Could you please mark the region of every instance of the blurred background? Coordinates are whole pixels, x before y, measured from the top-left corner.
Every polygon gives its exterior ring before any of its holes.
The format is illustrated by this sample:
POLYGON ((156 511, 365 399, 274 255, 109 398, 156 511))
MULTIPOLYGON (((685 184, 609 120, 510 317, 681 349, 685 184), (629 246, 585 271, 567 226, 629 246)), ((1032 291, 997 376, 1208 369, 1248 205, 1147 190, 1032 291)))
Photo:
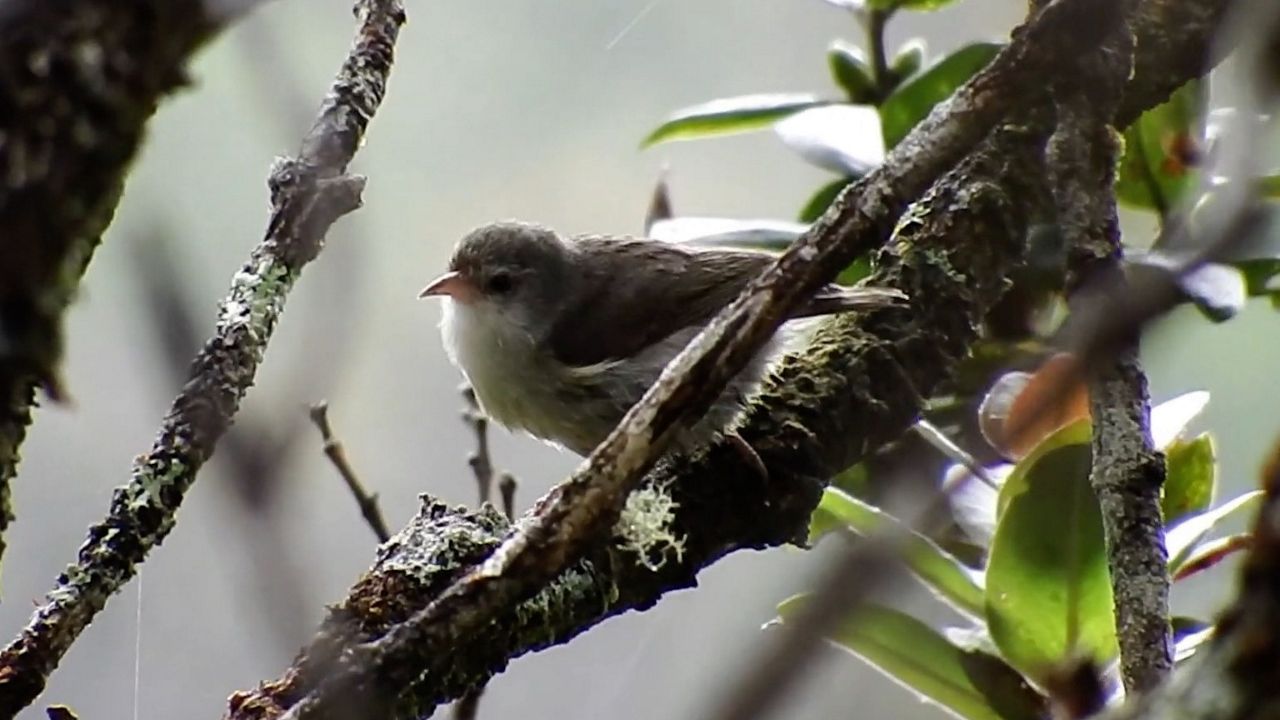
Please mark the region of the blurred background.
MULTIPOLYGON (((537 220, 569 232, 637 233, 654 183, 665 163, 677 214, 790 218, 827 175, 795 158, 771 133, 637 149, 640 139, 673 110, 716 97, 768 91, 834 92, 822 53, 836 36, 859 43, 862 32, 846 12, 818 0, 648 0, 569 3, 532 0, 441 0, 410 5, 389 92, 352 170, 369 176, 364 208, 336 224, 324 255, 303 274, 235 430, 203 472, 183 507, 177 528, 69 653, 39 704, 22 717, 43 717, 43 705, 66 702, 88 718, 217 717, 229 694, 280 674, 325 612, 372 561, 375 541, 321 450, 305 406, 323 397, 351 460, 396 529, 414 512, 423 491, 457 504, 474 504, 476 489, 465 459, 475 440, 460 418, 459 374, 446 361, 436 330, 439 307, 413 297, 444 266, 454 241, 475 225, 504 217, 537 220)), ((353 26, 348 0, 275 0, 212 42, 191 67, 192 87, 161 106, 121 204, 70 317, 66 378, 75 403, 39 410, 14 490, 17 516, 4 562, 0 636, 16 633, 126 478, 134 455, 145 451, 232 275, 262 234, 267 214, 266 176, 273 156, 293 152, 347 47, 353 26)), ((564 646, 518 660, 492 682, 480 708, 480 718, 692 718, 710 705, 730 678, 767 649, 776 602, 806 587, 824 552, 737 553, 704 573, 699 589, 672 594, 651 611, 613 619, 564 646)), ((1156 400, 1206 388, 1214 398, 1197 427, 1216 431, 1227 496, 1253 485, 1262 454, 1280 422, 1260 404, 1255 372, 1280 363, 1280 345, 1258 343, 1275 314, 1257 302, 1232 323, 1211 326, 1183 310, 1153 330, 1144 347, 1156 400)), ((852 658, 833 650, 779 717, 943 717, 852 658)), ((1025 10, 1024 0, 970 0, 933 14, 903 13, 890 26, 890 50, 911 37, 923 37, 934 54, 975 39, 1003 38, 1025 10)), ((574 467, 576 457, 494 429, 493 462, 520 478, 517 505, 521 510, 574 467)), ((1215 608, 1232 586, 1228 570, 1176 588, 1176 609, 1201 612, 1215 608)), ((924 592, 895 602, 928 611, 933 605, 924 592)))

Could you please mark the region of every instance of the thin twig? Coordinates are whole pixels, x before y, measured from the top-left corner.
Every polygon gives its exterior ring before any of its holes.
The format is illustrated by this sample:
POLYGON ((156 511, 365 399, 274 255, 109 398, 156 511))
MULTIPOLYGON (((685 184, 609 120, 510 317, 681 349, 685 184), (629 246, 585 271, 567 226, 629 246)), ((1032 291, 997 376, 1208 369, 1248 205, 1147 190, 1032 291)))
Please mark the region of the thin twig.
POLYGON ((472 428, 476 441, 476 450, 468 456, 468 463, 476 480, 480 504, 488 502, 492 495, 494 471, 489 448, 488 431, 488 419, 480 409, 474 390, 468 383, 460 386, 460 392, 467 404, 461 412, 462 419, 472 428))
POLYGON ((363 0, 357 3, 360 23, 353 47, 335 79, 298 156, 276 161, 269 179, 272 209, 265 237, 233 279, 230 292, 221 305, 215 331, 194 360, 189 381, 170 406, 151 451, 136 460, 130 482, 116 491, 107 519, 91 528, 86 543, 18 637, 0 653, 0 716, 11 717, 35 699, 58 662, 105 603, 135 574, 135 568, 172 528, 178 506, 234 416, 255 375, 287 298, 303 267, 320 253, 326 231, 338 218, 358 207, 364 179, 347 175, 345 171, 385 93, 395 40, 405 16, 397 0, 363 0))
POLYGON ((515 494, 518 488, 518 482, 513 474, 506 472, 499 473, 499 482, 498 482, 503 512, 509 521, 514 521, 515 517, 515 494))
POLYGON ((343 445, 334 435, 327 414, 327 402, 322 400, 312 405, 309 410, 309 417, 321 434, 324 453, 338 472, 356 502, 364 519, 381 544, 387 542, 391 535, 380 508, 377 494, 368 492, 356 474, 347 457, 343 445))

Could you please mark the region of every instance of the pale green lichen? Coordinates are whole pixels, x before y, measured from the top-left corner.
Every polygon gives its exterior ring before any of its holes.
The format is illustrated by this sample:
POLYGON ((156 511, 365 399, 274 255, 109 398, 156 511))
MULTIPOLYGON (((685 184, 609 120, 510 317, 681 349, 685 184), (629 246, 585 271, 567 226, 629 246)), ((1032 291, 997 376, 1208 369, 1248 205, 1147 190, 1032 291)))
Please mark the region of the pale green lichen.
POLYGON ((629 496, 614 528, 614 535, 620 539, 621 549, 635 553, 640 564, 650 571, 657 571, 665 565, 669 554, 673 554, 677 561, 683 560, 685 537, 674 533, 675 509, 679 506, 664 485, 652 485, 638 489, 629 496))
POLYGON ((224 335, 240 329, 246 332, 254 342, 250 347, 257 361, 261 360, 264 342, 282 311, 287 294, 298 274, 280 260, 269 256, 256 261, 252 260, 233 277, 232 289, 222 306, 219 321, 219 333, 224 335))

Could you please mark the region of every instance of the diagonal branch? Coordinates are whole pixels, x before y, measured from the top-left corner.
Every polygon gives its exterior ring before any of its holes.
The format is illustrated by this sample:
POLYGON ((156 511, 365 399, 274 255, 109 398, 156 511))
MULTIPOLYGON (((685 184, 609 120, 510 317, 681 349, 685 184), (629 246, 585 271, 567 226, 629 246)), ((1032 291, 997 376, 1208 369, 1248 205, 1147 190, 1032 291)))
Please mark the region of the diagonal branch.
POLYGON ((132 578, 136 566, 171 531, 176 510, 199 470, 230 423, 260 364, 287 297, 304 265, 316 257, 331 223, 359 206, 364 180, 344 173, 384 95, 395 40, 405 17, 398 0, 362 0, 356 4, 361 22, 349 55, 337 75, 298 156, 277 161, 269 175, 272 209, 265 237, 233 279, 230 292, 221 304, 215 332, 193 361, 190 379, 170 406, 151 451, 136 460, 129 483, 116 490, 107 518, 91 528, 76 562, 67 568, 19 636, 0 653, 0 716, 11 716, 34 700, 63 655, 112 594, 132 578))
MULTIPOLYGON (((1051 4, 1020 32, 1007 50, 901 144, 884 166, 846 193, 827 215, 676 361, 620 426, 569 481, 552 491, 488 559, 457 579, 414 616, 370 643, 348 648, 334 664, 334 677, 319 679, 320 686, 289 712, 291 717, 317 716, 351 702, 373 717, 391 711, 396 698, 462 637, 474 637, 506 609, 536 594, 573 559, 591 551, 594 540, 612 526, 624 498, 661 450, 663 436, 686 414, 702 409, 745 358, 749 357, 799 297, 833 275, 853 256, 884 239, 901 208, 985 135, 1003 113, 1038 95, 1044 78, 1055 72, 1054 59, 1090 48, 1098 39, 1084 20, 1098 10, 1099 3, 1066 1, 1051 4), (1059 33, 1061 27, 1084 28, 1083 32, 1059 33)), ((890 378, 901 371, 899 357, 904 349, 861 336, 858 348, 872 347, 884 365, 873 377, 890 378)), ((844 461, 893 436, 877 434, 900 429, 894 423, 873 424, 861 447, 844 449, 844 461)), ((808 486, 839 466, 808 465, 808 486)), ((797 437, 784 426, 781 433, 800 447, 813 449, 813 437, 797 437)), ((288 697, 276 697, 276 709, 289 706, 300 689, 294 684, 288 697)), ((233 701, 233 712, 256 699, 243 694, 233 701)), ((950 368, 954 359, 929 365, 936 372, 950 368)), ((919 409, 914 400, 909 403, 911 419, 919 409)), ((878 320, 891 324, 892 310, 878 320)), ((942 327, 966 336, 951 323, 942 327)), ((927 282, 914 289, 935 290, 927 282)))
POLYGON ((62 349, 62 315, 75 295, 81 277, 115 209, 129 163, 138 150, 145 126, 162 97, 186 84, 184 65, 200 46, 232 19, 230 13, 244 10, 264 0, 239 0, 232 9, 229 0, 93 0, 64 4, 34 0, 11 0, 0 4, 0 190, 0 326, 0 554, 4 549, 3 534, 13 517, 9 492, 40 385, 53 398, 61 394, 58 367, 62 349))
MULTIPOLYGON (((802 538, 826 477, 900 434, 917 417, 919 397, 908 383, 927 394, 966 352, 983 312, 1005 286, 1003 278, 1022 248, 1021 226, 1028 208, 1038 206, 1043 178, 1036 135, 1004 131, 1001 149, 979 152, 933 191, 899 227, 898 239, 874 282, 906 289, 914 305, 910 317, 841 318, 827 327, 806 356, 789 359, 760 397, 742 431, 770 468, 770 481, 762 484, 733 450, 719 444, 698 457, 665 464, 648 477, 644 491, 669 492, 675 507, 664 529, 683 540, 682 553, 654 570, 607 543, 592 544, 579 560, 524 603, 496 604, 497 615, 478 629, 434 640, 437 651, 403 660, 399 672, 416 680, 391 710, 397 717, 417 717, 481 684, 516 656, 566 641, 609 616, 652 606, 666 592, 692 586, 700 569, 735 550, 775 546, 802 538)), ((341 669, 364 659, 372 642, 405 620, 437 608, 443 590, 495 551, 509 528, 495 512, 452 511, 437 503, 430 503, 388 544, 376 563, 326 619, 312 645, 282 677, 232 697, 229 718, 276 718, 341 669)), ((1198 4, 1195 13, 1179 10, 1188 0, 1145 0, 1136 23, 1139 54, 1159 58, 1198 52, 1208 45, 1228 0, 1198 4), (1146 17, 1151 14, 1185 23, 1174 29, 1146 17), (1161 40, 1176 35, 1182 43, 1170 46, 1161 40)), ((1125 105, 1132 114, 1163 101, 1177 84, 1165 75, 1136 75, 1127 86, 1125 105)), ((357 692, 348 696, 366 717, 388 712, 389 697, 370 698, 357 692)), ((1192 78, 1208 69, 1204 61, 1182 64, 1192 78)), ((537 507, 553 503, 562 491, 557 490, 537 507)))

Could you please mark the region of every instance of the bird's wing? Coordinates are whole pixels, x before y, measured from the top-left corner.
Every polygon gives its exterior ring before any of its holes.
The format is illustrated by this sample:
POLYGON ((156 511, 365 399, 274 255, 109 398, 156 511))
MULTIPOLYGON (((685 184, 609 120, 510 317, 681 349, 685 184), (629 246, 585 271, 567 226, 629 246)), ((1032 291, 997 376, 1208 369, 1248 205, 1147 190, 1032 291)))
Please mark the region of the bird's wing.
MULTIPOLYGON (((686 328, 707 323, 775 259, 769 254, 718 249, 691 249, 664 242, 642 239, 588 236, 570 240, 576 252, 591 254, 592 260, 579 266, 590 268, 577 284, 576 295, 568 305, 578 310, 560 317, 548 338, 558 360, 571 366, 583 366, 632 356, 644 348, 686 328)), ((902 297, 896 291, 846 288, 831 284, 820 289, 812 299, 792 313, 794 318, 882 306, 902 297)))
POLYGON ((757 253, 722 251, 699 251, 653 240, 583 237, 572 240, 574 251, 592 256, 591 261, 579 264, 587 271, 576 283, 576 295, 568 305, 577 311, 560 316, 549 337, 553 352, 561 362, 577 367, 617 359, 626 358, 684 328, 704 324, 736 297, 740 290, 772 260, 769 256, 757 253))

